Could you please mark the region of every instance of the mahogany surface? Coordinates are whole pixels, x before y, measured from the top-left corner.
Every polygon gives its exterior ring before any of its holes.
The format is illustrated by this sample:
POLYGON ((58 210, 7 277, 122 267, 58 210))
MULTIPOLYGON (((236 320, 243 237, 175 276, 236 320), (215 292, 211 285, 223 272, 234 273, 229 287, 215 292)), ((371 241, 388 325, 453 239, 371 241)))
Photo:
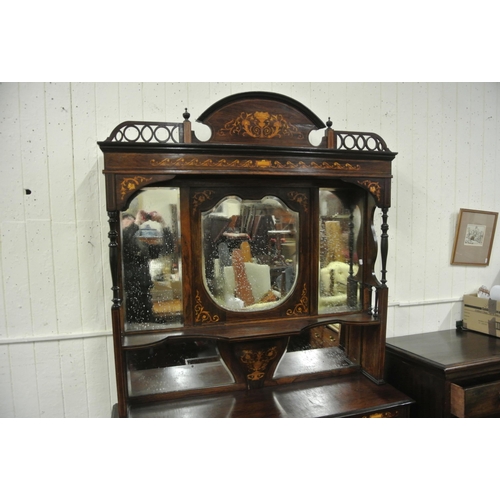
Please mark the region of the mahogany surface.
POLYGON ((387 384, 377 385, 359 373, 334 378, 303 382, 275 387, 269 387, 246 391, 236 391, 220 395, 202 396, 134 407, 130 411, 130 417, 171 418, 175 417, 252 418, 300 418, 323 417, 406 417, 412 402, 407 396, 387 384))
MULTIPOLYGON (((454 330, 445 330, 414 335, 404 336, 387 339, 385 377, 388 382, 414 399, 416 403, 412 409, 412 417, 452 417, 452 394, 458 394, 458 388, 477 388, 474 394, 484 394, 488 386, 500 380, 500 338, 470 331, 454 330), (452 392, 452 385, 457 387, 452 392)), ((471 413, 470 416, 491 416, 491 411, 471 413)), ((498 401, 499 392, 497 388, 495 399, 498 401)), ((479 395, 476 404, 481 403, 479 395)), ((494 411, 498 413, 498 405, 494 411)), ((454 416, 466 416, 462 410, 462 415, 454 416)))

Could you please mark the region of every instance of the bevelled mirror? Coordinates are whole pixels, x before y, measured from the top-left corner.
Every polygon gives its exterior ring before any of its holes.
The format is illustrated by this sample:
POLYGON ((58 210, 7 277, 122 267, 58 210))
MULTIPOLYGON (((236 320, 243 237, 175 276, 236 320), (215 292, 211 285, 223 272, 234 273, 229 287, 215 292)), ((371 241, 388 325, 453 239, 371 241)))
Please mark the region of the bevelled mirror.
POLYGON ((205 287, 213 300, 223 309, 234 311, 259 311, 276 307, 288 298, 295 286, 298 273, 298 260, 297 256, 299 223, 299 214, 288 207, 276 196, 266 196, 261 199, 244 199, 234 196, 226 196, 211 209, 201 213, 201 221, 203 248, 203 278, 205 287))
POLYGON ((320 250, 319 263, 319 296, 318 305, 319 313, 340 312, 350 310, 361 310, 362 307, 355 277, 363 257, 359 252, 360 229, 362 225, 361 217, 363 212, 362 196, 358 199, 352 196, 352 192, 339 189, 319 188, 319 246, 320 250))
POLYGON ((131 202, 126 210, 121 213, 123 280, 125 315, 125 331, 161 329, 182 326, 183 322, 181 267, 179 215, 179 188, 162 187, 141 191, 131 202))

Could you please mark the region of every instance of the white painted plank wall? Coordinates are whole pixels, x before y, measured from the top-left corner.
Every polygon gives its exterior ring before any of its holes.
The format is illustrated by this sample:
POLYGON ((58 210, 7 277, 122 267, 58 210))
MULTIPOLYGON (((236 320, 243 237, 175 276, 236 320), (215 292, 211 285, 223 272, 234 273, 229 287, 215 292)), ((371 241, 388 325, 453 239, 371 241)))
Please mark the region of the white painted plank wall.
POLYGON ((449 265, 458 209, 500 210, 500 139, 500 84, 488 83, 149 83, 8 83, 0 84, 0 172, 4 181, 0 209, 0 417, 108 417, 116 399, 110 319, 111 296, 107 241, 108 226, 104 198, 103 160, 96 142, 105 139, 117 123, 127 120, 182 121, 182 114, 187 107, 195 130, 202 140, 208 131, 195 120, 209 105, 230 94, 253 90, 281 92, 302 102, 325 121, 330 117, 336 129, 379 132, 392 150, 399 153, 395 160, 392 207, 389 213, 389 236, 388 282, 390 293, 388 337, 454 327, 455 321, 461 318, 461 295, 474 291, 479 286, 500 283, 500 239, 498 235, 488 268, 457 267, 449 265))

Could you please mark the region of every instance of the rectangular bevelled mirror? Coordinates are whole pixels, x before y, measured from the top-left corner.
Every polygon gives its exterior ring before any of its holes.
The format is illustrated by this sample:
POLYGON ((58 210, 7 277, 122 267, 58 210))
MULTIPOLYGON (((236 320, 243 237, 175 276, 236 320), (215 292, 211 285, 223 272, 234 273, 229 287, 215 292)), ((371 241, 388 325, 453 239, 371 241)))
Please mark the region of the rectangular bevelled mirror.
POLYGON ((359 253, 361 233, 363 208, 362 197, 357 198, 352 196, 352 191, 319 188, 319 247, 320 251, 319 260, 319 291, 318 310, 320 314, 362 309, 356 277, 363 256, 359 253))
POLYGON ((122 269, 122 280, 125 317, 125 331, 151 330, 183 326, 183 322, 180 238, 179 208, 180 198, 179 188, 171 187, 162 187, 141 191, 131 202, 126 210, 121 213, 122 269))

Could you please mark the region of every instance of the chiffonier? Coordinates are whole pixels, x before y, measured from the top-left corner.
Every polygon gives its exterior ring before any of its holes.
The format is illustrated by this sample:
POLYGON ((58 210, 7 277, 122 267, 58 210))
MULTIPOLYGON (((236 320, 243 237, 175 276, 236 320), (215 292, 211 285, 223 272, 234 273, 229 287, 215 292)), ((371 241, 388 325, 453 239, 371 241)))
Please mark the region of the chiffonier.
POLYGON ((197 121, 210 129, 210 137, 202 142, 192 130, 188 109, 180 122, 123 122, 99 146, 103 151, 113 297, 111 306, 118 399, 114 414, 120 417, 307 417, 407 416, 412 400, 383 381, 388 293, 386 271, 392 159, 396 156, 378 134, 334 130, 329 119, 326 124, 300 102, 278 93, 251 92, 227 96, 202 112, 197 121), (310 136, 319 131, 318 145, 313 145, 310 136), (378 215, 381 228, 373 227, 378 215), (376 258, 381 272, 375 275, 376 258))

